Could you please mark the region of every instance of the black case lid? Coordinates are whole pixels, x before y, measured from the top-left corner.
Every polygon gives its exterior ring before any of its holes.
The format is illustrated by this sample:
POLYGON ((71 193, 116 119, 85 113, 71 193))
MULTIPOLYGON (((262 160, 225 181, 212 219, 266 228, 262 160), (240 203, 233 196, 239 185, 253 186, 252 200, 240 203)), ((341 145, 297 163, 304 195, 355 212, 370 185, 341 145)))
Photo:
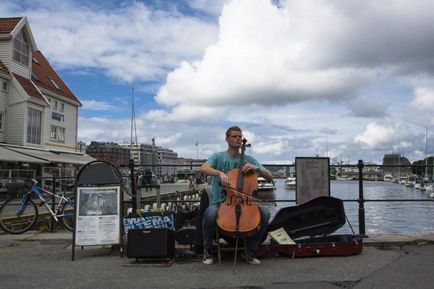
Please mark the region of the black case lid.
POLYGON ((288 207, 280 209, 267 227, 267 231, 273 231, 282 227, 292 239, 303 237, 308 237, 331 234, 337 230, 345 224, 345 213, 342 199, 334 198, 334 197, 321 196, 303 204, 296 206, 288 207))

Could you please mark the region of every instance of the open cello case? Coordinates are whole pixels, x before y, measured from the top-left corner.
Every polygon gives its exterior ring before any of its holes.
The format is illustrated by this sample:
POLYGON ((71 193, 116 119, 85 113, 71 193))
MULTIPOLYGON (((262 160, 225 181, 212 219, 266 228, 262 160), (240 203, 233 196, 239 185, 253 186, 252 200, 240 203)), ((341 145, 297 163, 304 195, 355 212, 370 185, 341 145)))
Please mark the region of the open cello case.
POLYGON ((282 227, 295 244, 280 244, 272 238, 269 245, 261 245, 255 253, 257 257, 262 257, 271 253, 277 253, 284 256, 293 257, 334 256, 346 256, 358 254, 362 251, 363 246, 363 242, 361 237, 355 235, 354 231, 349 222, 348 223, 353 234, 340 234, 330 235, 344 225, 347 220, 342 200, 333 197, 323 196, 311 200, 303 204, 291 207, 286 207, 279 210, 273 219, 268 225, 267 232, 272 232, 282 227))

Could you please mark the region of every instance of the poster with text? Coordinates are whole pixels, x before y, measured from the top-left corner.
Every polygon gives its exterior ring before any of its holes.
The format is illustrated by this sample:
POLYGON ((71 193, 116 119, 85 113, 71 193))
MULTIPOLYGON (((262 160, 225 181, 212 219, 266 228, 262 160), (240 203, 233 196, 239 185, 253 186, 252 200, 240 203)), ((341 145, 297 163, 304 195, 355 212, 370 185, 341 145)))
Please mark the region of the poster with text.
POLYGON ((330 196, 330 181, 329 158, 312 157, 296 157, 296 201, 297 205, 302 204, 315 198, 322 196, 330 196))
POLYGON ((77 208, 75 232, 76 245, 80 246, 91 245, 97 245, 120 244, 120 186, 110 186, 108 187, 81 187, 77 188, 77 208))

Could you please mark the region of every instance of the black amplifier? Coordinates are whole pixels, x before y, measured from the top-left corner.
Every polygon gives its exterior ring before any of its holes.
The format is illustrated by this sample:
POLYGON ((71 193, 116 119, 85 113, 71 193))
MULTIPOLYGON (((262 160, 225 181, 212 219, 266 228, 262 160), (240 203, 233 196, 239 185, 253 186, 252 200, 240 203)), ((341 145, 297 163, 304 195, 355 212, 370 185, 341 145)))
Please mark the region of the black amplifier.
POLYGON ((132 229, 128 230, 127 245, 127 258, 152 258, 173 259, 175 255, 175 233, 173 230, 165 228, 151 228, 147 229, 132 229))

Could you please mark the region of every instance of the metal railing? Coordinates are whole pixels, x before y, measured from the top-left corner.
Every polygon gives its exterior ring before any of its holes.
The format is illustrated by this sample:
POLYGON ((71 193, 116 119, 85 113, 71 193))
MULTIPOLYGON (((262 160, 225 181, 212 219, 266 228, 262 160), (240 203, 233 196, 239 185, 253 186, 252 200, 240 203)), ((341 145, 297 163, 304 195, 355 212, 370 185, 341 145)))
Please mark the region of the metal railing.
MULTIPOLYGON (((365 203, 372 202, 434 202, 434 199, 426 198, 428 199, 365 199, 364 192, 364 186, 365 176, 369 175, 373 175, 370 169, 377 168, 380 173, 376 173, 379 177, 383 175, 384 168, 409 168, 413 171, 413 168, 430 168, 432 173, 434 165, 425 165, 421 164, 415 165, 386 165, 364 164, 363 160, 358 160, 357 165, 345 164, 338 164, 330 165, 330 168, 340 168, 353 169, 353 173, 349 174, 356 178, 358 182, 358 199, 343 199, 344 202, 358 202, 358 208, 359 236, 366 236, 366 226, 365 203)), ((295 164, 264 164, 265 167, 270 168, 278 168, 283 169, 287 172, 283 177, 288 176, 291 172, 295 172, 295 164)), ((136 165, 131 161, 129 165, 130 170, 131 182, 134 182, 134 174, 136 165)), ((296 202, 296 199, 276 199, 274 200, 264 200, 264 202, 296 202)), ((184 165, 156 165, 152 166, 148 165, 145 167, 168 166, 186 167, 185 163, 184 165)), ((192 163, 191 162, 190 167, 193 173, 194 172, 193 168, 200 166, 192 163)), ((133 211, 137 208, 133 200, 133 211)), ((134 199, 135 193, 133 191, 132 194, 134 199)), ((134 190, 136 186, 132 186, 132 190, 134 190)), ((177 200, 169 200, 173 202, 177 200)))
MULTIPOLYGON (((364 194, 364 175, 366 175, 366 168, 375 167, 383 171, 384 168, 389 167, 399 168, 406 167, 420 167, 424 168, 427 167, 433 169, 434 165, 384 165, 386 166, 378 165, 366 164, 360 159, 356 165, 345 164, 334 165, 330 165, 330 167, 347 168, 357 168, 358 188, 358 199, 343 199, 344 202, 358 202, 358 209, 359 235, 366 236, 366 228, 365 203, 372 202, 434 202, 434 199, 426 198, 428 199, 365 199, 364 194)), ((128 175, 123 175, 123 177, 128 177, 131 183, 130 189, 131 189, 132 200, 123 202, 133 205, 131 206, 134 213, 137 209, 137 205, 140 205, 140 200, 136 200, 137 192, 137 186, 136 182, 137 178, 137 174, 136 167, 154 167, 151 165, 137 166, 131 161, 127 168, 129 169, 128 175)), ((67 178, 55 177, 43 178, 39 177, 38 179, 50 180, 51 184, 47 189, 51 189, 53 193, 58 192, 58 185, 64 182, 73 182, 74 178, 67 178)), ((265 164, 264 166, 268 168, 285 168, 287 173, 294 171, 295 165, 293 164, 265 164)), ((295 203, 296 199, 275 199, 273 200, 264 200, 264 202, 272 202, 276 203, 281 202, 291 202, 295 203)), ((192 172, 194 172, 193 168, 200 166, 192 163, 191 168, 192 172)), ((156 166, 175 166, 173 165, 153 165, 156 166)), ((180 167, 186 167, 185 163, 184 165, 174 165, 180 167)), ((177 202, 179 201, 169 199, 170 202, 177 202)), ((55 224, 52 223, 52 229, 55 224)))

